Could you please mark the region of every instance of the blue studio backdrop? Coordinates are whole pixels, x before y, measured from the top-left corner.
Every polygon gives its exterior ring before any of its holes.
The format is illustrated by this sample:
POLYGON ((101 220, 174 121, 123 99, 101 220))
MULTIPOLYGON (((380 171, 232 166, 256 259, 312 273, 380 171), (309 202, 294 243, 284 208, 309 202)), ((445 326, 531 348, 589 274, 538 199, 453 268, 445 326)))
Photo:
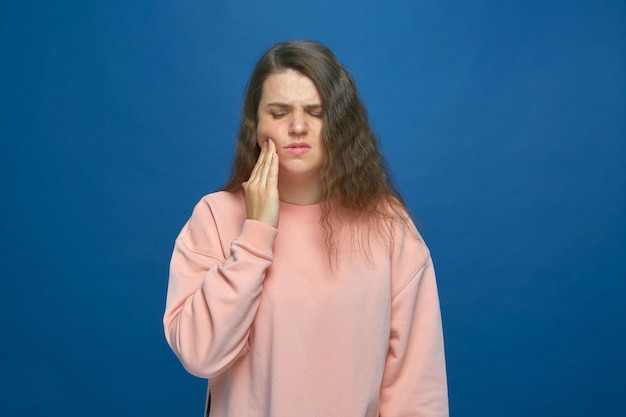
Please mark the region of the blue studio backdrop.
POLYGON ((0 416, 128 415, 200 416, 207 382, 186 373, 166 344, 161 326, 173 240, 201 196, 222 187, 228 173, 245 84, 253 65, 267 47, 285 39, 315 39, 329 46, 354 76, 397 182, 431 249, 437 269, 447 349, 451 415, 458 417, 573 416, 615 416, 623 407, 626 344, 624 340, 626 276, 626 4, 622 1, 318 1, 313 3, 198 1, 5 1, 0 16, 1 259, 0 311, 2 319, 0 416))

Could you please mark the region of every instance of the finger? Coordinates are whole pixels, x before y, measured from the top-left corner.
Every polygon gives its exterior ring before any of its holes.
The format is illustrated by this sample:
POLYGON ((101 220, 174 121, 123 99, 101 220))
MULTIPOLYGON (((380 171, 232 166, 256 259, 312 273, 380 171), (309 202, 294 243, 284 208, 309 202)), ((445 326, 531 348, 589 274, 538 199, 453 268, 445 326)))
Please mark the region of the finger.
POLYGON ((273 143, 272 139, 268 139, 265 143, 264 141, 265 149, 265 153, 263 157, 263 164, 269 166, 270 162, 271 163, 273 151, 272 150, 273 143))
POLYGON ((274 152, 272 155, 272 159, 268 173, 266 183, 268 188, 277 189, 278 181, 279 166, 278 155, 274 152))
POLYGON ((272 164, 273 156, 276 153, 271 150, 272 146, 275 150, 275 146, 273 140, 269 139, 265 142, 266 146, 266 152, 264 156, 264 160, 263 165, 260 172, 260 180, 262 185, 267 185, 267 178, 272 164))
POLYGON ((276 149, 276 145, 273 139, 270 138, 269 141, 269 149, 272 153, 276 153, 277 147, 276 149))
POLYGON ((259 172, 263 164, 263 163, 265 156, 267 144, 264 141, 261 146, 261 151, 258 158, 256 163, 254 166, 249 178, 248 182, 252 181, 258 178, 259 172))

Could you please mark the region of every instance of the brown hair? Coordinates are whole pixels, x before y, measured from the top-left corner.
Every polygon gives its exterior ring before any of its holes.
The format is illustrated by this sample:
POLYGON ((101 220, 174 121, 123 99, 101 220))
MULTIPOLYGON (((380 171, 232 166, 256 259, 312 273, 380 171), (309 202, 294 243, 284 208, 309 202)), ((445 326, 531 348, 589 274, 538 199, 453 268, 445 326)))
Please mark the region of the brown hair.
POLYGON ((319 43, 311 41, 296 41, 276 44, 266 51, 254 68, 247 86, 236 147, 236 154, 230 177, 223 190, 241 192, 241 183, 248 179, 260 153, 256 130, 258 120, 257 113, 263 89, 264 82, 269 75, 292 69, 310 78, 315 84, 322 99, 323 123, 322 141, 325 151, 325 161, 320 170, 322 218, 329 253, 336 253, 336 244, 333 240, 332 221, 332 208, 342 208, 356 215, 351 218, 366 218, 374 221, 378 230, 387 229, 393 219, 399 219, 408 225, 408 211, 400 195, 394 186, 379 150, 378 141, 369 124, 367 112, 359 98, 354 80, 329 49, 319 43))

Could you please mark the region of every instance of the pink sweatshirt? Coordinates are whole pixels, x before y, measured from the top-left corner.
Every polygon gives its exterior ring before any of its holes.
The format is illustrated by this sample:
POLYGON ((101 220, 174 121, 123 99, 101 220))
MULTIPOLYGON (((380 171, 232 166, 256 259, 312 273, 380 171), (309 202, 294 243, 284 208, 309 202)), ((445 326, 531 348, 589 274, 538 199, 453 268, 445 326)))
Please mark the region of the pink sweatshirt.
POLYGON ((167 341, 183 365, 191 374, 208 379, 212 398, 211 417, 335 417, 448 416, 447 388, 441 318, 433 265, 427 248, 421 239, 398 223, 386 245, 379 239, 372 239, 372 261, 356 254, 351 230, 340 231, 340 263, 331 270, 320 221, 320 205, 298 206, 281 203, 278 229, 247 218, 242 194, 220 192, 204 196, 177 238, 172 258, 164 324, 167 341))

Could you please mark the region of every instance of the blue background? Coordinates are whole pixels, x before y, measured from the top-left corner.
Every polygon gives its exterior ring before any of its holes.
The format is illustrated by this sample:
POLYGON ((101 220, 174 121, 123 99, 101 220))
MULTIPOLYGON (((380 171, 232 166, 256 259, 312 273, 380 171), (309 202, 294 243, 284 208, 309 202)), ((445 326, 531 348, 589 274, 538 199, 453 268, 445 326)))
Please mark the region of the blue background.
POLYGON ((169 259, 175 238, 198 198, 224 184, 231 159, 244 87, 254 63, 265 49, 278 40, 309 38, 326 43, 352 72, 397 181, 432 250, 438 274, 446 340, 452 416, 613 416, 623 409, 626 344, 624 340, 626 275, 626 4, 622 1, 395 1, 316 2, 112 1, 5 1, 0 14, 0 150, 1 239, 0 315, 2 319, 0 415, 117 415, 198 416, 202 411, 206 382, 188 375, 165 343, 162 327, 169 259))

